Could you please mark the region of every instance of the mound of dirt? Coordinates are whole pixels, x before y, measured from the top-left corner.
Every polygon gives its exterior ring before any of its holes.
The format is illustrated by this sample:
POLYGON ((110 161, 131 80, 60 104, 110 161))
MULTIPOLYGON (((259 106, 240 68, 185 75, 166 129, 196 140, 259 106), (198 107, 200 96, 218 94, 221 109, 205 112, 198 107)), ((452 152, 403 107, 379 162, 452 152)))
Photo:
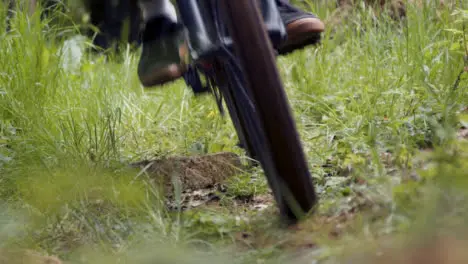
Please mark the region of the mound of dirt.
POLYGON ((186 157, 173 157, 151 160, 147 160, 131 164, 132 167, 137 167, 141 169, 156 183, 166 185, 166 190, 172 193, 175 184, 181 187, 181 191, 199 190, 212 187, 223 182, 227 179, 239 173, 243 168, 241 160, 239 156, 233 153, 225 152, 221 153, 198 156, 186 157))

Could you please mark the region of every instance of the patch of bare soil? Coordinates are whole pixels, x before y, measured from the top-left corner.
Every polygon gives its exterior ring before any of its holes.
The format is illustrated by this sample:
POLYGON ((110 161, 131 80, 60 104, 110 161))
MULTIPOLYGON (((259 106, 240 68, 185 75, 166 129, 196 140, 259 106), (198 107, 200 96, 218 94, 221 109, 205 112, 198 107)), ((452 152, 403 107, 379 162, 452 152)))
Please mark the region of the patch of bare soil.
POLYGON ((29 250, 18 250, 0 249, 0 264, 63 264, 58 258, 50 256, 44 256, 36 252, 29 250))
MULTIPOLYGON (((194 190, 182 191, 178 201, 173 195, 169 195, 165 205, 172 210, 179 209, 184 210, 196 208, 201 206, 213 209, 222 207, 225 208, 227 207, 221 203, 222 195, 227 189, 221 184, 214 186, 216 187, 194 190)), ((230 201, 230 205, 227 208, 240 208, 251 212, 255 211, 259 212, 271 207, 274 203, 274 199, 272 193, 267 193, 269 194, 257 195, 248 199, 238 198, 234 198, 230 201)))
MULTIPOLYGON (((289 261, 284 263, 315 263, 310 255, 321 250, 323 241, 335 240, 339 241, 342 233, 346 230, 351 232, 353 227, 356 215, 351 213, 345 213, 338 216, 329 217, 325 216, 319 216, 313 217, 304 222, 299 225, 292 226, 287 229, 278 229, 276 225, 266 218, 261 221, 270 221, 270 223, 261 222, 254 225, 257 227, 252 230, 240 232, 235 235, 236 246, 236 250, 240 251, 256 249, 274 248, 281 251, 284 254, 288 256, 289 261)), ((273 219, 277 217, 277 213, 269 210, 266 212, 272 215, 273 219)))
MULTIPOLYGON (((364 214, 369 215, 375 206, 373 201, 361 196, 358 196, 349 201, 349 206, 332 215, 316 215, 285 229, 281 229, 271 228, 277 224, 271 223, 271 218, 262 217, 259 223, 254 223, 255 229, 237 234, 236 239, 239 250, 245 249, 274 247, 280 249, 285 253, 292 254, 292 257, 300 259, 311 252, 320 248, 322 242, 332 240, 339 241, 344 234, 349 234, 354 232, 359 233, 360 227, 358 218, 364 214)), ((270 214, 276 219, 277 213, 276 207, 268 207, 269 209, 265 210, 266 214, 270 214)), ((293 261, 288 263, 297 263, 293 261)))

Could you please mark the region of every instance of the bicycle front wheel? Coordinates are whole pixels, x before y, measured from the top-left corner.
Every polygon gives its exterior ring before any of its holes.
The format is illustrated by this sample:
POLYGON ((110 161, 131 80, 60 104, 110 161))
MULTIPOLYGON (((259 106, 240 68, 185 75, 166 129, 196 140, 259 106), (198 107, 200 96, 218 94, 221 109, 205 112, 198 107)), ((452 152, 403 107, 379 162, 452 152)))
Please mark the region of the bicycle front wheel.
MULTIPOLYGON (((263 168, 282 215, 288 220, 294 222, 313 209, 317 201, 317 197, 301 143, 287 98, 276 64, 273 48, 267 33, 259 8, 257 0, 222 0, 221 4, 228 23, 229 34, 232 38, 237 62, 240 66, 245 87, 244 92, 236 91, 236 84, 240 83, 231 75, 229 89, 231 103, 235 105, 236 117, 240 122, 244 140, 247 141, 250 153, 255 153, 263 168)), ((232 75, 236 73, 228 72, 232 75)))

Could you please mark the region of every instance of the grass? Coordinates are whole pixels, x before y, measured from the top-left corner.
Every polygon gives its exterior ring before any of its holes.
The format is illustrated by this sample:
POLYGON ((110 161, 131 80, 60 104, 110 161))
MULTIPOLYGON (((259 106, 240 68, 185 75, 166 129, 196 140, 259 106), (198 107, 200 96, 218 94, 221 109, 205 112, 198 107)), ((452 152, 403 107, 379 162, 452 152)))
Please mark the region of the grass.
MULTIPOLYGON (((384 15, 376 20, 365 6, 358 8, 353 16, 334 32, 329 28, 320 47, 303 50, 282 58, 278 62, 321 199, 319 211, 302 225, 298 232, 277 228, 274 208, 261 212, 231 206, 236 197, 251 197, 268 192, 261 172, 242 174, 228 182, 228 190, 219 207, 172 213, 166 210, 157 188, 126 165, 131 161, 171 155, 189 155, 227 151, 239 152, 235 132, 229 121, 218 114, 215 102, 208 96, 195 97, 182 81, 149 91, 143 91, 136 75, 138 53, 130 49, 116 56, 104 57, 85 52, 88 40, 76 37, 79 27, 55 27, 39 21, 37 15, 29 19, 20 13, 13 23, 13 31, 8 34, 0 28, 0 194, 2 205, 0 217, 0 244, 6 247, 24 247, 59 256, 73 263, 115 263, 119 260, 140 264, 157 258, 159 263, 198 263, 212 257, 217 261, 247 263, 285 263, 301 252, 304 256, 323 262, 332 262, 357 244, 364 245, 389 236, 430 234, 462 227, 466 215, 467 144, 455 137, 462 124, 467 127, 468 74, 464 73, 457 84, 457 77, 465 65, 463 57, 466 53, 462 23, 468 20, 466 10, 440 9, 428 6, 421 9, 409 6, 407 20, 396 23, 384 15)), ((330 13, 331 8, 319 3, 311 6, 325 19, 330 13)))

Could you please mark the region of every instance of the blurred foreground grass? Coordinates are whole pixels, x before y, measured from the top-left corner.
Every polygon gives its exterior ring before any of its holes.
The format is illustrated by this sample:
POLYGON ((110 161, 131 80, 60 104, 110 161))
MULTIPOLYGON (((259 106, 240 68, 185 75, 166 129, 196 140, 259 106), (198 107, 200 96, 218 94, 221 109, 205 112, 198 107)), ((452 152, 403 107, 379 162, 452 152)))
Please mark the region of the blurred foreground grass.
MULTIPOLYGON (((406 240, 423 235, 444 234, 462 235, 467 219, 468 140, 462 138, 462 129, 468 127, 468 73, 459 75, 463 69, 466 43, 462 24, 468 20, 467 9, 438 9, 430 5, 420 9, 409 5, 407 21, 395 22, 384 16, 376 19, 366 7, 358 7, 354 15, 332 34, 330 28, 320 47, 307 49, 278 60, 321 199, 320 211, 295 230, 280 230, 275 223, 277 216, 273 209, 259 212, 228 206, 182 212, 166 210, 157 188, 136 170, 127 167, 130 161, 173 155, 189 155, 227 151, 242 153, 236 146, 237 140, 230 122, 218 116, 215 102, 209 96, 195 97, 182 81, 154 90, 143 92, 136 75, 137 53, 130 50, 108 58, 87 53, 88 40, 80 36, 75 27, 52 26, 20 13, 13 22, 13 31, 7 34, 1 27, 0 54, 0 244, 7 248, 23 247, 58 256, 73 263, 198 263, 202 262, 275 263, 300 262, 298 256, 309 261, 338 262, 341 254, 386 238, 401 235, 406 240)), ((238 196, 265 194, 265 184, 260 175, 244 174, 229 182, 225 202, 238 196)), ((313 4, 323 19, 330 13, 329 9, 313 4)))

